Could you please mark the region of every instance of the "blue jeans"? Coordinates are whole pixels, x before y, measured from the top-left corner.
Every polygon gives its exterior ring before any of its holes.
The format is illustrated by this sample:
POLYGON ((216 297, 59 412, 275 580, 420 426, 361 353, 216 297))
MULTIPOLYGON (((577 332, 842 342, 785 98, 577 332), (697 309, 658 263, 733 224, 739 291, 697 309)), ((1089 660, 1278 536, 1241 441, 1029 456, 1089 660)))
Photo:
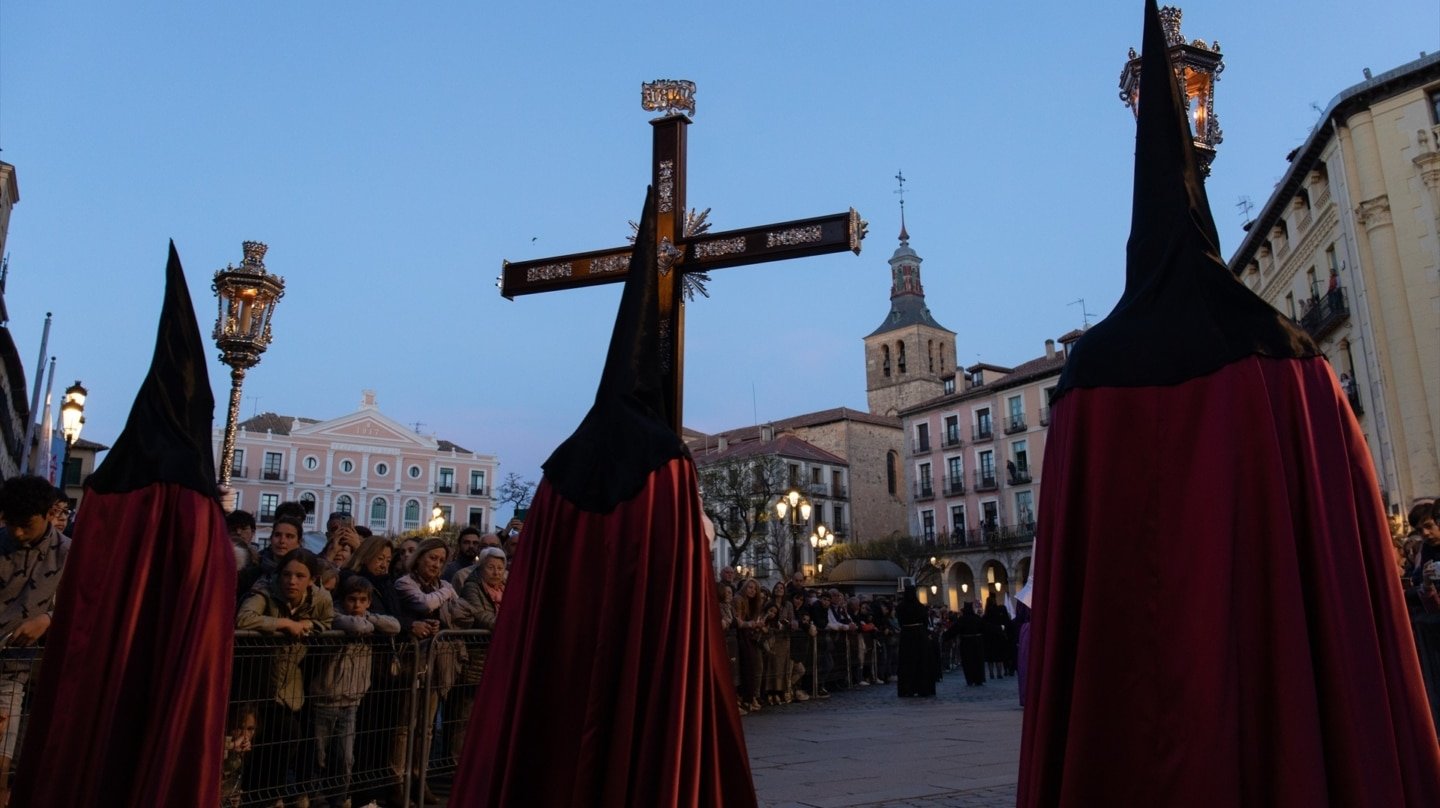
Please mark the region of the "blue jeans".
POLYGON ((340 706, 332 707, 315 705, 312 710, 313 730, 317 775, 325 785, 322 795, 342 800, 348 795, 354 760, 354 747, 358 706, 340 706))

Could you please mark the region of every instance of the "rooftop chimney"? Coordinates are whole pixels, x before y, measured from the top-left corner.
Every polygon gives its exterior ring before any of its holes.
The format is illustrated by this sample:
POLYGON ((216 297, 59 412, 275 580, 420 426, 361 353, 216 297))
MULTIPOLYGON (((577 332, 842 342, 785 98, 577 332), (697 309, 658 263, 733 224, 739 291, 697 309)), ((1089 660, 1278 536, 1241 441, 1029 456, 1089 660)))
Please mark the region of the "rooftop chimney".
POLYGON ((771 442, 774 438, 774 427, 770 423, 761 427, 760 433, 761 433, 761 442, 771 442))
POLYGON ((1055 357, 1055 343, 1053 339, 1045 339, 1046 359, 1052 361, 1055 357))
POLYGON ((718 454, 727 451, 728 447, 728 442, 727 438, 723 436, 718 436, 717 450, 718 454))

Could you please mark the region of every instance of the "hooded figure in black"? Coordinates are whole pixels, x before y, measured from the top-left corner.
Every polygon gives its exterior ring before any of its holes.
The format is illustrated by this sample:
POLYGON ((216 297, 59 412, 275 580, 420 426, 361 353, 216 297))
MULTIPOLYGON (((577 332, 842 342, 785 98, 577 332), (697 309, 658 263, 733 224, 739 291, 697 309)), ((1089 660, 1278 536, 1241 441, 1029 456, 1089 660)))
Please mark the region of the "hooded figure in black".
POLYGON ((460 806, 754 806, 755 796, 722 634, 694 464, 669 422, 661 394, 653 198, 648 194, 596 402, 579 427, 550 457, 524 526, 477 699, 476 723, 469 731, 450 804, 460 806))
POLYGON ((53 806, 217 805, 220 799, 219 782, 232 652, 236 577, 235 560, 217 495, 211 438, 214 405, 206 368, 206 354, 179 259, 172 242, 166 273, 166 289, 152 364, 136 398, 125 427, 99 469, 88 478, 40 675, 34 682, 30 719, 12 805, 53 806))
POLYGON ((1396 577, 1385 516, 1365 440, 1332 370, 1309 337, 1238 281, 1225 266, 1194 157, 1192 136, 1154 1, 1147 0, 1135 166, 1134 204, 1125 292, 1112 313, 1076 343, 1053 402, 1035 549, 1034 597, 1018 802, 1020 806, 1160 805, 1216 806, 1419 805, 1440 795, 1440 757, 1396 577))

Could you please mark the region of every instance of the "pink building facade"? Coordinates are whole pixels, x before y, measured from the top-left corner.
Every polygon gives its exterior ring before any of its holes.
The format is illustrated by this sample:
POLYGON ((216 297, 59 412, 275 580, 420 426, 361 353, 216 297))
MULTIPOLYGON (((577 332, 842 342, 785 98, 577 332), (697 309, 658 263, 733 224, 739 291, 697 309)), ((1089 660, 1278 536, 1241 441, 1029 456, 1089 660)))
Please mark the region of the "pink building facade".
POLYGON ((982 600, 993 591, 1004 601, 1029 578, 1031 553, 1042 480, 1041 473, 1050 417, 1049 400, 1064 367, 1068 345, 1080 335, 1076 331, 1063 337, 1060 349, 1047 339, 1046 354, 1012 368, 982 363, 967 367, 950 393, 901 411, 907 444, 903 463, 910 496, 910 534, 934 547, 942 581, 942 600, 953 609, 966 600, 982 600))
MULTIPOLYGON (((238 435, 231 487, 238 492, 238 508, 251 512, 262 525, 272 521, 276 506, 283 501, 302 501, 310 512, 306 524, 307 531, 323 531, 326 515, 337 510, 353 513, 356 525, 366 525, 378 535, 396 535, 425 528, 437 505, 445 519, 446 529, 472 524, 488 531, 495 527, 493 488, 499 463, 494 456, 472 452, 453 443, 417 433, 379 412, 372 391, 366 391, 358 411, 325 421, 264 413, 242 422, 238 435)), ((224 430, 215 429, 213 440, 217 461, 224 430)))

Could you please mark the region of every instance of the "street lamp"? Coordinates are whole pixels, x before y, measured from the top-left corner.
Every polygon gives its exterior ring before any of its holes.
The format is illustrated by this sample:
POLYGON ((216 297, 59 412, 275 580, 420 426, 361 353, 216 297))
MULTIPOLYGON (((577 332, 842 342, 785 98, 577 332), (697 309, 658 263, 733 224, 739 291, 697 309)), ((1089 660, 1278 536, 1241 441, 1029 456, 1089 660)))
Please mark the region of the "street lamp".
POLYGON ((818 563, 823 551, 835 544, 835 534, 822 524, 818 524, 809 538, 817 563, 817 573, 823 570, 823 564, 818 563))
POLYGON ((432 509, 432 516, 427 525, 431 534, 438 534, 444 529, 445 523, 444 511, 441 506, 437 504, 432 509))
POLYGON ((218 312, 213 337, 220 352, 220 360, 231 368, 231 391, 220 461, 219 483, 228 487, 232 474, 242 385, 246 371, 257 364, 271 341, 270 321, 275 305, 284 294, 284 278, 266 272, 263 260, 268 247, 262 242, 246 241, 242 243, 243 255, 241 267, 229 266, 215 273, 212 288, 218 299, 218 312))
POLYGON ((778 500, 775 507, 777 515, 782 522, 788 520, 792 536, 792 570, 800 569, 801 552, 800 547, 801 535, 811 516, 812 506, 797 490, 791 489, 778 500))
MULTIPOLYGON (((1187 45, 1180 31, 1182 12, 1178 7, 1164 6, 1159 11, 1171 59, 1187 100, 1198 166, 1203 176, 1208 177, 1217 146, 1223 141, 1223 135, 1214 111, 1214 89, 1224 65, 1218 40, 1209 45, 1199 38, 1187 45)), ((1132 47, 1120 79, 1120 99, 1138 117, 1141 59, 1132 47)))
POLYGON ((78 439, 84 424, 84 405, 88 392, 78 379, 74 384, 65 390, 61 408, 61 429, 65 444, 60 473, 60 487, 63 491, 67 486, 65 476, 72 447, 78 439))

